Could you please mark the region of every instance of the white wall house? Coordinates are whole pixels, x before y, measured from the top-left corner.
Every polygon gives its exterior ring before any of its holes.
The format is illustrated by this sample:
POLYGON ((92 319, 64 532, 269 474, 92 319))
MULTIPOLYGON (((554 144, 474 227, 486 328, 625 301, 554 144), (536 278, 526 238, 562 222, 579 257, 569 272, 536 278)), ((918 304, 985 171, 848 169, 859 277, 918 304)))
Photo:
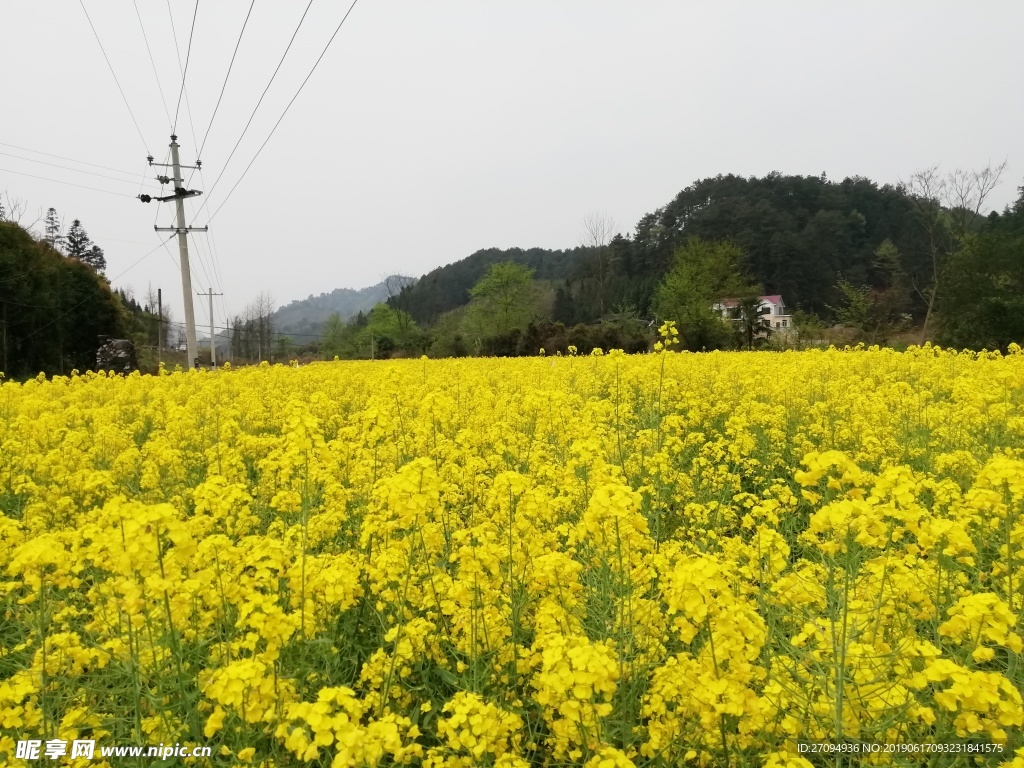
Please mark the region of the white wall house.
MULTIPOLYGON (((759 296, 758 315, 762 317, 764 323, 774 331, 785 331, 792 327, 792 317, 783 301, 781 295, 759 296)), ((724 318, 733 318, 738 303, 737 299, 722 299, 713 305, 712 309, 724 318)))

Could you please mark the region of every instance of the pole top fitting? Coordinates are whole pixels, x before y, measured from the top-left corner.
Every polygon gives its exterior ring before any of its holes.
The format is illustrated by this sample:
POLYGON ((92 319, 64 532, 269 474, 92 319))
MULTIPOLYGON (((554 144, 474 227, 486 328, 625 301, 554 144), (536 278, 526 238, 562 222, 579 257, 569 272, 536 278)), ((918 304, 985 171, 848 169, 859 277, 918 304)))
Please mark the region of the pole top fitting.
POLYGON ((172 142, 176 142, 177 138, 178 137, 174 134, 171 134, 171 138, 172 142))

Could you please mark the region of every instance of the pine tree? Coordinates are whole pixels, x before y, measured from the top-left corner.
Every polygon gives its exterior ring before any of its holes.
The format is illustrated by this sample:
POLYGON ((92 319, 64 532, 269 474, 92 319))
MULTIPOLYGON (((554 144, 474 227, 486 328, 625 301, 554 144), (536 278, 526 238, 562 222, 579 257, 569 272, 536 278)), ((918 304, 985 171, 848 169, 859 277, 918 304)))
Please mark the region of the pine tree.
POLYGON ((63 227, 59 216, 55 208, 51 207, 47 211, 44 222, 44 240, 55 250, 59 250, 63 247, 64 239, 62 232, 63 227))
MULTIPOLYGON (((77 259, 82 260, 87 252, 91 242, 86 232, 82 226, 80 220, 75 219, 64 238, 64 247, 67 256, 77 259)), ((49 218, 47 225, 49 229, 49 218)))
POLYGON ((103 249, 96 245, 94 243, 83 257, 82 261, 90 266, 97 272, 102 273, 106 267, 106 263, 103 249))
POLYGON ((93 243, 79 220, 75 219, 63 240, 66 253, 69 257, 77 259, 88 265, 98 272, 102 272, 106 266, 103 250, 93 243))

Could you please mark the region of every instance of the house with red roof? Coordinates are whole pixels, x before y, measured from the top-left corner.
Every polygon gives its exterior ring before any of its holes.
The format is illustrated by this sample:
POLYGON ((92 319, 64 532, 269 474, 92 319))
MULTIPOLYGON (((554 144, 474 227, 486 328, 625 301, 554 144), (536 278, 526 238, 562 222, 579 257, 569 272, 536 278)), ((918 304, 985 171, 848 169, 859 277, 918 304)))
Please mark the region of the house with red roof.
MULTIPOLYGON (((763 324, 775 331, 785 331, 792 327, 792 316, 780 295, 765 295, 759 297, 759 303, 757 309, 758 316, 762 319, 763 324)), ((735 319, 735 311, 738 305, 738 300, 733 298, 724 298, 715 303, 712 308, 724 318, 729 319, 735 319)))

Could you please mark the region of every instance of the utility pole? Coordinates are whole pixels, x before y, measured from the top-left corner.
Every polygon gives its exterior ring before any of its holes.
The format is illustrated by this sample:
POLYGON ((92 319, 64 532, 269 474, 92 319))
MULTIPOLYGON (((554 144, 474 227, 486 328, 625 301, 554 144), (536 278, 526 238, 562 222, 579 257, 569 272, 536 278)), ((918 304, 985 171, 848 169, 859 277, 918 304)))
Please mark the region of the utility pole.
POLYGON ((158 363, 162 362, 163 332, 162 299, 162 289, 158 288, 157 292, 158 312, 158 363))
POLYGON ((215 329, 213 305, 213 297, 224 295, 221 293, 214 293, 211 287, 207 293, 196 293, 200 296, 209 296, 209 302, 210 339, 210 347, 211 367, 216 369, 215 346, 215 329))
POLYGON ((186 332, 187 368, 198 368, 198 355, 190 273, 187 234, 193 231, 207 231, 208 227, 194 227, 185 225, 184 199, 200 195, 201 191, 184 189, 184 180, 181 173, 182 167, 197 169, 201 169, 201 161, 197 159, 195 166, 180 166, 177 136, 172 133, 170 147, 172 164, 154 163, 152 155, 147 158, 150 166, 172 167, 173 177, 161 176, 156 177, 161 184, 174 183, 174 194, 155 198, 145 194, 139 195, 139 199, 146 203, 156 200, 160 202, 176 201, 176 227, 153 227, 157 231, 175 232, 178 236, 179 256, 182 279, 182 287, 186 332))

